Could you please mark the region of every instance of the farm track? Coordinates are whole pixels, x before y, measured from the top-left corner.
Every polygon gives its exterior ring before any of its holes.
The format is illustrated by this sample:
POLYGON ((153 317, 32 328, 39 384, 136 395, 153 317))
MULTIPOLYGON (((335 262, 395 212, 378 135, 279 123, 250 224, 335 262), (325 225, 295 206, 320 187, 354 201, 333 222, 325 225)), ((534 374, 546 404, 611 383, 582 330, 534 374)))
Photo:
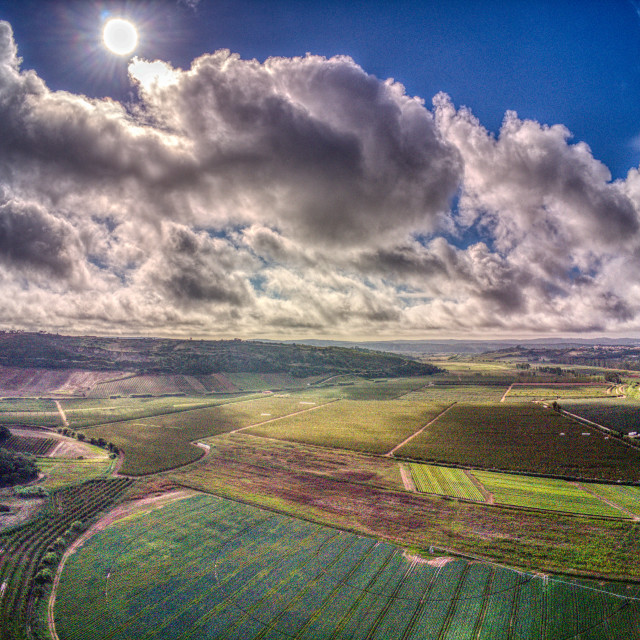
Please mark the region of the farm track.
POLYGON ((430 421, 413 434, 407 438, 384 455, 386 457, 390 457, 394 456, 395 452, 406 445, 413 439, 418 436, 428 427, 432 424, 436 422, 439 418, 451 409, 457 403, 453 402, 430 421))
POLYGON ((69 424, 65 413, 59 400, 54 401, 56 405, 62 422, 62 426, 68 429, 69 425, 69 424))
POLYGON ((181 499, 191 496, 194 492, 182 489, 177 491, 141 499, 115 507, 96 522, 75 541, 64 553, 57 568, 47 606, 47 620, 48 628, 53 640, 60 640, 55 628, 54 610, 57 592, 66 561, 74 553, 94 535, 115 521, 149 505, 164 501, 167 502, 181 499))
POLYGON ((239 433, 252 428, 275 422, 282 419, 298 415, 319 409, 328 405, 339 401, 341 399, 333 399, 324 403, 315 405, 306 409, 302 409, 294 412, 249 425, 225 433, 232 434, 239 433))
POLYGON ((492 505, 495 504, 495 497, 493 493, 487 490, 483 484, 471 471, 467 469, 463 469, 464 473, 479 490, 481 492, 487 503, 492 505))
POLYGON ((506 390, 501 399, 500 402, 505 402, 507 396, 513 387, 515 385, 511 384, 506 390))
POLYGON ((404 464, 400 463, 400 471, 403 483, 406 489, 414 493, 417 493, 417 489, 415 484, 410 470, 404 464))

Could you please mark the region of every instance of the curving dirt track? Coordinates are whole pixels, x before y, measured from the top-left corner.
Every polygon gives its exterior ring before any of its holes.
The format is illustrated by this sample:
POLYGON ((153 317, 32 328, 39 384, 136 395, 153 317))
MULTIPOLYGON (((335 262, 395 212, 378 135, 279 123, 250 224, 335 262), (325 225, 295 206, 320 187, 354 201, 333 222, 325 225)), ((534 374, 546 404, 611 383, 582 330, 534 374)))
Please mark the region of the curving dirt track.
POLYGON ((60 640, 55 629, 54 611, 56 595, 62 573, 67 559, 91 537, 115 521, 131 514, 149 505, 163 506, 168 503, 195 495, 196 491, 184 489, 147 497, 120 505, 112 510, 95 523, 76 540, 64 553, 59 564, 53 581, 52 590, 47 607, 47 621, 52 640, 60 640))

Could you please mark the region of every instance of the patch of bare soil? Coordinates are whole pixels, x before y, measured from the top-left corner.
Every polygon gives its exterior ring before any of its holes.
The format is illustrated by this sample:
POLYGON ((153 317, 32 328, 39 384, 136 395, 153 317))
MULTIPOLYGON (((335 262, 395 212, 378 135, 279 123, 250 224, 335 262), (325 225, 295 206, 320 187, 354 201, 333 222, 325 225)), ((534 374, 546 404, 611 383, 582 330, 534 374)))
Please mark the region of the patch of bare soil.
POLYGON ((404 464, 400 464, 400 471, 404 486, 407 490, 416 493, 417 489, 413 480, 410 469, 407 468, 404 464))
POLYGON ((46 499, 36 498, 21 498, 17 496, 4 495, 0 494, 0 504, 6 505, 11 508, 11 512, 0 512, 0 531, 23 524, 33 518, 46 504, 46 499))
POLYGON ((442 567, 451 562, 455 560, 455 558, 451 556, 440 556, 442 557, 435 558, 431 560, 425 561, 429 566, 442 567))
POLYGON ((86 459, 89 458, 98 458, 105 457, 105 453, 96 451, 89 446, 72 438, 62 437, 58 445, 50 452, 48 457, 72 459, 76 459, 80 456, 86 459))

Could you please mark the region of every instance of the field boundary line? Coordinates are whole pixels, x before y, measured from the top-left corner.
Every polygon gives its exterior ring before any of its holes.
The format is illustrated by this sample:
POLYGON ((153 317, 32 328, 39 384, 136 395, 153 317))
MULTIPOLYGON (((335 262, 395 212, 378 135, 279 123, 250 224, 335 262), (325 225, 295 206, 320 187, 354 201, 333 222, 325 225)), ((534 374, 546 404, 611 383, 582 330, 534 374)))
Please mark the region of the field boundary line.
POLYGON ((583 484, 577 481, 570 484, 573 484, 582 490, 592 495, 597 498, 601 501, 619 510, 624 513, 626 513, 635 521, 640 521, 640 517, 636 514, 614 502, 600 495, 588 487, 587 483, 583 484))
POLYGON ((404 446, 414 438, 421 434, 426 428, 432 424, 453 407, 458 402, 454 402, 447 407, 426 424, 413 434, 407 438, 384 455, 384 457, 392 457, 396 451, 404 446))
POLYGON ((410 468, 408 469, 406 463, 400 463, 399 466, 402 479, 405 489, 414 493, 418 493, 417 488, 413 479, 412 474, 410 468))
POLYGON ((512 383, 506 390, 501 399, 500 402, 505 402, 506 398, 508 394, 511 390, 515 383, 512 383))
POLYGON ((325 403, 316 405, 308 408, 295 411, 295 412, 256 423, 227 432, 225 434, 233 434, 241 432, 248 429, 267 424, 286 418, 304 413, 328 406, 328 405, 342 400, 338 398, 336 399, 332 399, 325 403))

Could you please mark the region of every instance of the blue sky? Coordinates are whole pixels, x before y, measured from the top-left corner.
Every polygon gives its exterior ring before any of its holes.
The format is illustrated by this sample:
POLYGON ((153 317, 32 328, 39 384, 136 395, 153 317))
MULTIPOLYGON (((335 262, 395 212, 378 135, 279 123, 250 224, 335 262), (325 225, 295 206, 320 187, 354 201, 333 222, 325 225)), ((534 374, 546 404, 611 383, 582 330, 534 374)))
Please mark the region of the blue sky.
POLYGON ((333 2, 224 0, 117 2, 24 0, 0 5, 0 292, 9 303, 0 311, 0 327, 78 332, 218 337, 303 337, 352 339, 569 335, 640 335, 640 94, 640 4, 629 1, 534 2, 333 2), (131 56, 117 57, 102 44, 102 26, 108 17, 125 17, 138 27, 141 42, 131 56))
POLYGON ((615 179, 640 163, 640 4, 622 0, 542 1, 445 0, 429 2, 316 2, 300 1, 202 0, 193 8, 174 2, 49 2, 45 0, 22 0, 0 9, 0 17, 12 23, 26 68, 34 68, 50 87, 89 95, 126 98, 128 87, 123 60, 121 73, 102 74, 100 68, 113 62, 98 45, 101 18, 108 13, 136 17, 147 27, 136 54, 149 58, 161 58, 185 69, 199 55, 223 48, 261 61, 271 56, 299 56, 308 52, 325 56, 347 54, 368 72, 382 79, 392 77, 406 86, 408 94, 430 99, 441 90, 449 94, 456 105, 467 105, 489 130, 497 131, 507 109, 546 124, 563 123, 577 139, 588 143, 596 156, 609 167, 615 179))

